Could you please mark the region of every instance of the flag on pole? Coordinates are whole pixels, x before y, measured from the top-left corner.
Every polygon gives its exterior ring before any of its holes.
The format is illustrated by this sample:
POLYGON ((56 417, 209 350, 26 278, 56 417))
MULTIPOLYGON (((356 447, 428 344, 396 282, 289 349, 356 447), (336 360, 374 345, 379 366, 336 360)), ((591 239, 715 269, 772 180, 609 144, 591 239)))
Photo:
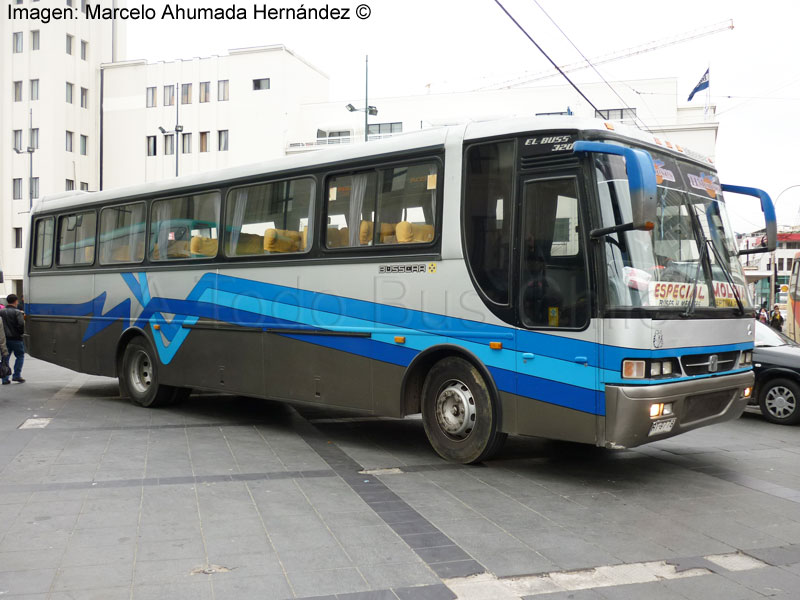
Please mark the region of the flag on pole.
POLYGON ((700 91, 705 90, 709 88, 709 74, 710 68, 706 70, 706 71, 698 83, 692 91, 689 96, 687 101, 690 102, 693 98, 696 93, 700 91))

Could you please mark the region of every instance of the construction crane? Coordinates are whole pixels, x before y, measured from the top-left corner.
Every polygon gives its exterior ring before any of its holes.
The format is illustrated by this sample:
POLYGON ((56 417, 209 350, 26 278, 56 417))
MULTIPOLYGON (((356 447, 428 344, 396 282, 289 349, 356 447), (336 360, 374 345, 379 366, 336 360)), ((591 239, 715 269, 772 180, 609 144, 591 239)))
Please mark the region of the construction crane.
MULTIPOLYGON (((734 28, 733 19, 728 20, 690 31, 667 38, 616 51, 591 60, 591 65, 586 60, 562 66, 561 70, 566 73, 588 68, 593 65, 595 66, 654 51, 666 47, 732 29, 734 28)), ((556 70, 549 70, 478 88, 476 91, 506 89, 559 75, 556 70)))

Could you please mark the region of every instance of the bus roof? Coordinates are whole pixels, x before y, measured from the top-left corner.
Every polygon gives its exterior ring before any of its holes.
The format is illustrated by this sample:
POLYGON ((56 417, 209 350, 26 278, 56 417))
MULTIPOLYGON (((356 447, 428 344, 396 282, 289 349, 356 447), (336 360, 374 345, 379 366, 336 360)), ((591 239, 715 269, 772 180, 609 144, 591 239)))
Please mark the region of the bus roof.
POLYGON ((606 134, 613 133, 638 140, 668 153, 681 154, 685 157, 711 165, 713 164, 709 158, 657 138, 651 134, 632 127, 600 120, 567 116, 542 116, 471 122, 465 124, 439 127, 406 133, 364 144, 343 145, 316 151, 233 167, 96 192, 70 191, 44 197, 35 204, 33 212, 48 211, 152 194, 168 194, 182 189, 246 179, 269 173, 286 171, 429 147, 443 146, 449 137, 464 141, 489 137, 537 131, 570 130, 594 131, 606 134))

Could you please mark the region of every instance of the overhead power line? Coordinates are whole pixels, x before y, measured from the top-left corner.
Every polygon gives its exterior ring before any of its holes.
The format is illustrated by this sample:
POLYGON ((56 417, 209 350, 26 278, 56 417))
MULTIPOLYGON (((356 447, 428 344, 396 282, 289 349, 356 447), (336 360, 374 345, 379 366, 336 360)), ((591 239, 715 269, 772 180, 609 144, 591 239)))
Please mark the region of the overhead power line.
MULTIPOLYGON (((596 66, 650 52, 673 45, 725 31, 731 30, 735 27, 731 19, 673 36, 616 51, 591 59, 591 63, 596 66)), ((559 74, 552 71, 543 71, 502 81, 494 84, 487 85, 477 89, 476 91, 495 89, 502 89, 522 85, 549 78, 559 74)), ((560 66, 557 71, 567 73, 588 68, 587 62, 578 62, 560 66)))
POLYGON ((564 37, 572 46, 584 60, 617 97, 625 108, 629 110, 634 116, 635 121, 640 121, 646 130, 651 131, 644 122, 627 103, 616 90, 605 78, 596 67, 583 53, 547 12, 539 3, 538 0, 533 1, 564 37))
POLYGON ((570 84, 591 107, 597 111, 599 110, 580 89, 560 68, 528 33, 522 26, 506 9, 499 0, 495 0, 496 3, 510 19, 547 59, 570 84))

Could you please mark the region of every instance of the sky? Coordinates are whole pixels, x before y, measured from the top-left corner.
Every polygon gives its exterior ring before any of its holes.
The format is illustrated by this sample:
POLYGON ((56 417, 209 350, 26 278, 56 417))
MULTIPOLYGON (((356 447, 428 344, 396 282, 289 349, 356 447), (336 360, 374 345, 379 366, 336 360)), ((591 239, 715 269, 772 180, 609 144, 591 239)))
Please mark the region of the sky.
MULTIPOLYGON (((800 169, 795 161, 794 145, 800 136, 800 68, 796 26, 800 18, 800 3, 784 0, 755 3, 736 0, 672 0, 662 3, 627 0, 499 0, 559 66, 576 62, 582 57, 546 15, 550 17, 584 55, 591 58, 733 19, 734 29, 597 67, 605 80, 675 77, 679 83, 679 106, 689 106, 685 100, 706 69, 710 68, 711 103, 716 105, 719 124, 716 157, 721 182, 763 188, 775 199, 779 225, 800 225, 800 169)), ((385 0, 267 1, 267 7, 348 7, 352 18, 348 21, 316 20, 254 20, 253 1, 207 0, 143 1, 160 13, 165 4, 182 7, 245 6, 250 18, 242 21, 157 20, 128 22, 127 58, 153 61, 226 54, 229 49, 282 43, 330 76, 331 99, 357 103, 364 95, 364 56, 369 55, 369 97, 414 95, 428 92, 476 89, 552 68, 549 62, 507 17, 494 0, 385 0), (359 4, 369 5, 370 17, 361 20, 354 16, 359 4)), ((735 230, 746 233, 764 225, 757 200, 730 196, 727 200, 735 230)), ((569 75, 577 84, 601 81, 589 68, 569 75)), ((555 77, 540 82, 543 86, 567 83, 555 77)), ((703 92, 690 105, 702 105, 703 92)), ((638 111, 647 124, 647 111, 638 111)))

